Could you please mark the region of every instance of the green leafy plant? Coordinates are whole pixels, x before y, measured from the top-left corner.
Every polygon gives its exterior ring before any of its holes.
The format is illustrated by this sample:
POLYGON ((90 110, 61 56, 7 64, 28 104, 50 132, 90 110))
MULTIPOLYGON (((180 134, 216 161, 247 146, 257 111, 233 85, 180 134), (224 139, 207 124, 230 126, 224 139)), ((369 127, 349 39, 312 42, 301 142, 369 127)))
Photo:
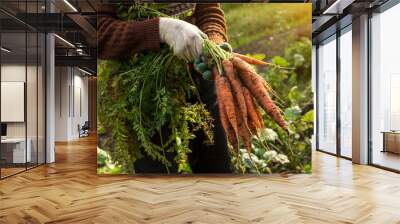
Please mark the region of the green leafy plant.
MULTIPOLYGON (((237 158, 233 158, 232 163, 237 172, 264 173, 286 172, 307 173, 311 172, 311 136, 313 132, 313 120, 314 116, 313 103, 313 95, 311 89, 311 43, 309 39, 304 38, 295 42, 286 49, 283 56, 277 56, 272 58, 272 62, 283 67, 290 67, 295 68, 287 70, 272 67, 260 73, 268 82, 276 92, 277 97, 276 101, 281 104, 284 114, 285 120, 288 124, 289 130, 289 134, 283 131, 266 114, 262 114, 267 128, 261 131, 259 136, 253 136, 253 144, 254 152, 250 155, 243 149, 241 150, 242 158, 239 162, 237 158)), ((258 54, 258 59, 263 59, 266 57, 258 54)))
MULTIPOLYGON (((123 168, 123 172, 135 173, 134 165, 137 160, 146 156, 163 164, 169 173, 172 166, 177 166, 177 173, 191 173, 191 169, 187 159, 190 152, 189 141, 196 137, 195 133, 201 130, 205 133, 208 142, 213 142, 212 119, 204 104, 200 100, 196 85, 192 77, 186 62, 174 56, 172 51, 168 46, 163 46, 161 52, 147 52, 118 60, 106 60, 98 62, 98 118, 99 128, 98 133, 100 137, 99 146, 109 154, 112 162, 123 168), (168 158, 167 154, 175 155, 172 160, 168 158)), ((159 11, 135 4, 128 9, 121 7, 118 11, 119 16, 126 20, 148 18, 163 15, 159 11)))

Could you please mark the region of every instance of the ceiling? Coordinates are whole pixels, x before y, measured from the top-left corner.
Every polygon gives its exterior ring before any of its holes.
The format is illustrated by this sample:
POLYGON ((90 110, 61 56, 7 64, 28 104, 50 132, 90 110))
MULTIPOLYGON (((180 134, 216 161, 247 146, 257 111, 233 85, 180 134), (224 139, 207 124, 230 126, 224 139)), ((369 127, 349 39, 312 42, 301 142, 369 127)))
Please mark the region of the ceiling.
POLYGON ((1 38, 2 47, 10 51, 8 52, 2 51, 2 62, 4 63, 21 64, 25 64, 25 62, 35 64, 44 56, 44 35, 36 33, 26 33, 28 34, 22 33, 2 33, 1 38))
POLYGON ((56 64, 78 66, 96 72, 97 51, 96 30, 96 0, 47 0, 47 5, 45 0, 0 0, 0 24, 2 32, 2 45, 12 51, 7 53, 2 50, 2 55, 6 55, 7 60, 15 62, 20 61, 25 63, 25 58, 34 60, 37 54, 36 40, 31 40, 38 33, 49 32, 56 33, 55 44, 56 64), (29 32, 34 32, 35 35, 30 35, 29 32), (28 34, 24 35, 27 30, 28 34))
POLYGON ((363 13, 374 10, 388 1, 389 0, 313 0, 313 29, 312 34, 314 43, 317 43, 335 33, 339 29, 341 29, 350 24, 351 24, 353 17, 356 17, 363 13))

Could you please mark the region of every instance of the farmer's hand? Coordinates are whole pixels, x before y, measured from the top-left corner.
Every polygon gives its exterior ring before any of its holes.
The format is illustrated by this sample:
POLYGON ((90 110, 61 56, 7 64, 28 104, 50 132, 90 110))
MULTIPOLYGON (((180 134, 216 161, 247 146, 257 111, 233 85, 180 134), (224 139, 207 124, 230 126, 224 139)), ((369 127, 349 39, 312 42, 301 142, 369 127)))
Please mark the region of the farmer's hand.
POLYGON ((203 39, 207 37, 204 33, 195 26, 187 22, 181 20, 170 18, 160 18, 159 27, 160 37, 161 41, 167 44, 173 48, 174 54, 183 59, 190 61, 200 57, 203 52, 203 39))

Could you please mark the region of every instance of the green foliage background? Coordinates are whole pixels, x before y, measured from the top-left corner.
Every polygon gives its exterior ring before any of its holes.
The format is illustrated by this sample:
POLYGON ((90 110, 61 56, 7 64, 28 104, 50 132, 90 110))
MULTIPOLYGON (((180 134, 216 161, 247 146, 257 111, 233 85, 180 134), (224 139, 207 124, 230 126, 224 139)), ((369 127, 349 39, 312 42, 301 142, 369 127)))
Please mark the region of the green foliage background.
MULTIPOLYGON (((250 156, 242 149, 240 159, 233 157, 232 165, 237 173, 269 173, 280 172, 307 173, 311 172, 311 138, 313 131, 313 95, 311 89, 311 4, 269 4, 222 4, 228 26, 229 42, 235 51, 244 54, 248 54, 256 58, 272 62, 284 67, 292 67, 292 70, 286 70, 270 68, 257 70, 270 84, 279 98, 275 98, 283 110, 285 119, 288 123, 290 131, 289 135, 281 129, 265 114, 263 115, 267 129, 263 130, 259 137, 254 136, 253 146, 255 150, 250 156)), ((121 173, 124 167, 114 163, 105 151, 98 149, 98 173, 121 173)))
POLYGON ((233 164, 237 172, 264 173, 284 172, 307 173, 311 172, 311 138, 313 131, 313 95, 311 89, 311 4, 222 4, 228 26, 229 41, 236 52, 249 55, 256 58, 272 62, 281 66, 295 68, 291 70, 285 70, 273 68, 262 69, 258 68, 258 72, 266 79, 275 91, 279 99, 275 98, 283 110, 285 119, 289 123, 290 134, 288 135, 264 113, 264 117, 267 129, 262 132, 259 138, 254 136, 253 140, 254 152, 249 156, 244 149, 241 150, 242 154, 240 163, 233 158, 233 164))

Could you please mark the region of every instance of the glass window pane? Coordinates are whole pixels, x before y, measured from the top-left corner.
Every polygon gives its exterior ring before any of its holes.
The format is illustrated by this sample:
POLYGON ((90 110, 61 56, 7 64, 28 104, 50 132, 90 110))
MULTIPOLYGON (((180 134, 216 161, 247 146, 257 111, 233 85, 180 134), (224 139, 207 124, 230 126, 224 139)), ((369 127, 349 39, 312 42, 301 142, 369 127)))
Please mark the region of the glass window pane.
POLYGON ((351 30, 341 35, 340 40, 340 98, 340 110, 341 132, 341 145, 340 149, 341 151, 341 155, 347 157, 352 158, 352 34, 351 30))
POLYGON ((398 97, 400 94, 400 69, 398 59, 398 55, 400 51, 400 45, 397 43, 400 38, 400 33, 393 27, 398 27, 398 21, 400 21, 400 5, 397 5, 392 8, 380 14, 374 15, 371 20, 372 30, 372 59, 371 96, 372 146, 372 163, 393 169, 400 170, 400 105, 398 97))
POLYGON ((1 122, 2 126, 1 153, 2 178, 25 170, 26 161, 30 162, 30 148, 26 141, 25 99, 26 83, 26 32, 21 32, 17 33, 1 33, 1 47, 8 50, 1 50, 2 57, 1 66, 1 122))
POLYGON ((336 42, 334 37, 333 40, 319 46, 318 51, 318 149, 325 151, 332 153, 336 153, 336 42))
MULTIPOLYGON (((45 35, 17 20, 7 14, 0 12, 0 17, 6 22, 0 23, 0 32, 1 58, 0 62, 1 68, 1 108, 2 140, 0 146, 0 168, 1 178, 8 176, 45 162, 45 71, 44 67, 45 63, 45 35)), ((0 1, 0 7, 19 16, 23 16, 23 13, 44 13, 45 0, 39 1, 0 1)))

